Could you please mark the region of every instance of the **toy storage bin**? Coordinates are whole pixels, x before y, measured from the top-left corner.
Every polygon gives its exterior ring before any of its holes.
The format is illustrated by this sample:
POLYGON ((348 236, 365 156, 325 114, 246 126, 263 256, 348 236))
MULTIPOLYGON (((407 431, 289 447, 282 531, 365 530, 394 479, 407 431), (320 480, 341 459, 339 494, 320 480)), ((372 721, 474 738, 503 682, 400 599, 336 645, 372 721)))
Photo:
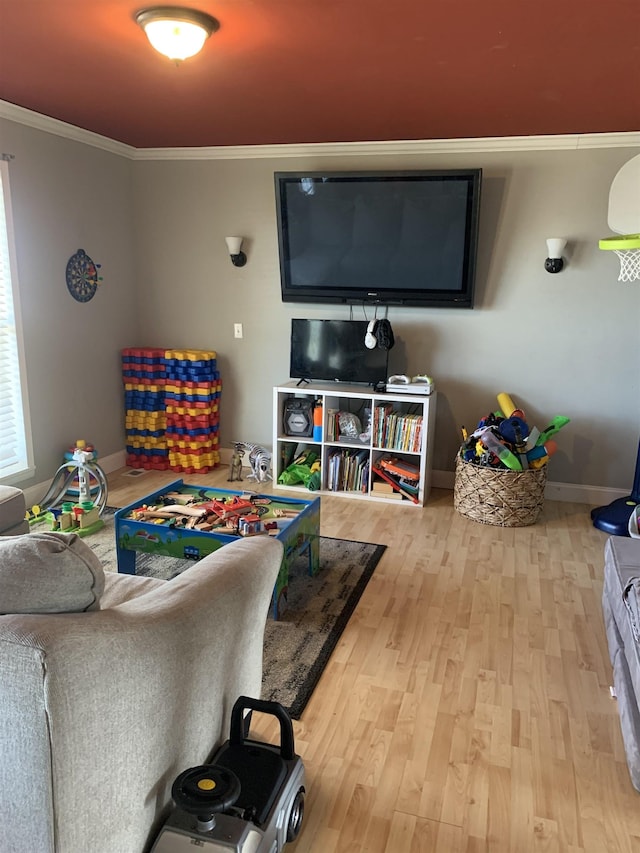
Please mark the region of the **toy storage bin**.
POLYGON ((546 478, 546 466, 519 472, 503 469, 497 469, 466 462, 458 456, 456 462, 454 493, 454 507, 460 514, 478 522, 505 527, 514 527, 531 525, 536 522, 543 507, 546 478))

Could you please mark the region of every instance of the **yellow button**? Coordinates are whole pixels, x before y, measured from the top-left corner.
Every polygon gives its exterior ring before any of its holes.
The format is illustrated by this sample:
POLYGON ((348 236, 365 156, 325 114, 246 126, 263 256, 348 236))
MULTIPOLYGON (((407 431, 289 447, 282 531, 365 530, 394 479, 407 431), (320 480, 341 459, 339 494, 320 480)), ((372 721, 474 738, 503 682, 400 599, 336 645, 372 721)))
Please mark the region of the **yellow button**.
POLYGON ((197 784, 198 788, 202 790, 212 790, 217 786, 214 780, 208 778, 204 778, 206 779, 199 780, 197 784))

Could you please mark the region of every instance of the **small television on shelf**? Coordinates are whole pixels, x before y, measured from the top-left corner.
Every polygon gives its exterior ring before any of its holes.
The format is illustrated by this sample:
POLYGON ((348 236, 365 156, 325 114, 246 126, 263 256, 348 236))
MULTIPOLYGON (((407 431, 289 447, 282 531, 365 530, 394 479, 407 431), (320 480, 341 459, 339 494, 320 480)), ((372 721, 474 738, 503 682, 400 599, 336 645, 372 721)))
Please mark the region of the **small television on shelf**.
POLYGON ((482 169, 368 172, 275 172, 276 202, 282 297, 283 302, 367 304, 473 308, 482 169))
POLYGON ((387 378, 388 351, 377 346, 369 350, 364 343, 368 325, 367 321, 304 319, 291 319, 290 377, 310 381, 334 381, 358 384, 362 383, 374 385, 385 382, 387 378))

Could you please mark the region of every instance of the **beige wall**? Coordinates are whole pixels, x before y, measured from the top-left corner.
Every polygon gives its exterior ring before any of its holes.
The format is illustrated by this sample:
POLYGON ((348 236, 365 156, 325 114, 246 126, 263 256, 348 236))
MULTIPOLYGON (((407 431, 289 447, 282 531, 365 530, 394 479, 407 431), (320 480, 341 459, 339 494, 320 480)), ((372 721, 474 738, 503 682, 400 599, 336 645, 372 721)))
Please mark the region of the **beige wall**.
POLYGON ((618 148, 606 150, 513 152, 456 155, 324 157, 137 163, 134 174, 137 247, 140 264, 137 285, 143 342, 217 349, 224 382, 221 437, 224 447, 237 439, 271 445, 271 387, 288 379, 289 321, 294 316, 348 318, 349 307, 282 304, 280 297, 273 178, 274 170, 483 167, 476 309, 469 311, 450 309, 389 309, 397 344, 391 354, 391 372, 432 373, 439 391, 434 468, 452 471, 461 423, 468 426, 497 405, 496 394, 503 389, 511 393, 541 429, 554 414, 565 414, 573 420, 558 437, 560 448, 550 467, 551 481, 630 490, 640 430, 640 284, 619 284, 616 258, 597 249, 598 238, 610 233, 607 224, 608 189, 614 174, 636 151, 618 148), (569 240, 567 269, 554 277, 543 270, 548 236, 566 236, 569 240), (247 265, 239 270, 231 265, 223 239, 226 234, 246 235, 247 265), (245 339, 233 339, 233 322, 243 322, 245 339))
POLYGON ((439 389, 434 468, 452 472, 461 423, 468 427, 496 405, 496 392, 508 390, 540 428, 556 413, 573 419, 559 436, 560 451, 551 463, 551 481, 629 491, 640 434, 640 284, 619 284, 617 260, 597 248, 598 238, 607 234, 607 197, 613 175, 638 151, 630 148, 450 153, 392 154, 223 159, 157 160, 133 159, 6 120, 0 120, 0 151, 15 154, 11 174, 37 470, 35 483, 49 479, 59 464, 61 451, 78 436, 94 441, 103 457, 123 449, 124 439, 120 352, 125 345, 216 348, 223 379, 221 443, 225 448, 238 439, 271 445, 272 386, 288 379, 290 317, 348 318, 349 307, 282 304, 280 297, 273 173, 283 170, 482 167, 484 171, 476 309, 393 309, 389 313, 397 342, 390 363, 391 372, 431 372, 439 389), (69 255, 82 247, 101 263, 104 280, 96 297, 86 305, 75 302, 66 291, 64 272, 69 255), (570 240, 566 270, 555 277, 544 272, 545 238, 563 235, 570 240), (223 238, 228 234, 245 235, 246 267, 232 267, 223 238), (233 323, 243 323, 244 339, 233 339, 233 323))
POLYGON ((138 320, 134 312, 132 295, 135 289, 131 186, 131 161, 69 139, 0 119, 0 152, 14 155, 9 167, 29 392, 35 460, 35 477, 19 485, 27 487, 49 481, 63 460, 63 453, 78 437, 93 442, 102 456, 122 450, 124 443, 123 390, 120 372, 120 349, 138 340, 138 320), (81 247, 101 266, 102 283, 92 301, 82 304, 73 299, 67 290, 65 276, 67 260, 81 247))

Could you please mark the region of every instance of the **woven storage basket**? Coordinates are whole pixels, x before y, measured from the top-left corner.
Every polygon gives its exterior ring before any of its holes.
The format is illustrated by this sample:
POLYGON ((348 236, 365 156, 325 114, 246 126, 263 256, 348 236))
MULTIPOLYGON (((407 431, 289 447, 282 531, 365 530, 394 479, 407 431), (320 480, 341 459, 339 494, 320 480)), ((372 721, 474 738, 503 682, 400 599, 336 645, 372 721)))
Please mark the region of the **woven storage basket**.
POLYGON ((458 456, 456 462, 454 493, 454 507, 460 514, 478 522, 505 527, 514 527, 531 525, 535 523, 543 507, 546 478, 546 465, 540 468, 517 472, 506 469, 495 469, 466 462, 458 456))

